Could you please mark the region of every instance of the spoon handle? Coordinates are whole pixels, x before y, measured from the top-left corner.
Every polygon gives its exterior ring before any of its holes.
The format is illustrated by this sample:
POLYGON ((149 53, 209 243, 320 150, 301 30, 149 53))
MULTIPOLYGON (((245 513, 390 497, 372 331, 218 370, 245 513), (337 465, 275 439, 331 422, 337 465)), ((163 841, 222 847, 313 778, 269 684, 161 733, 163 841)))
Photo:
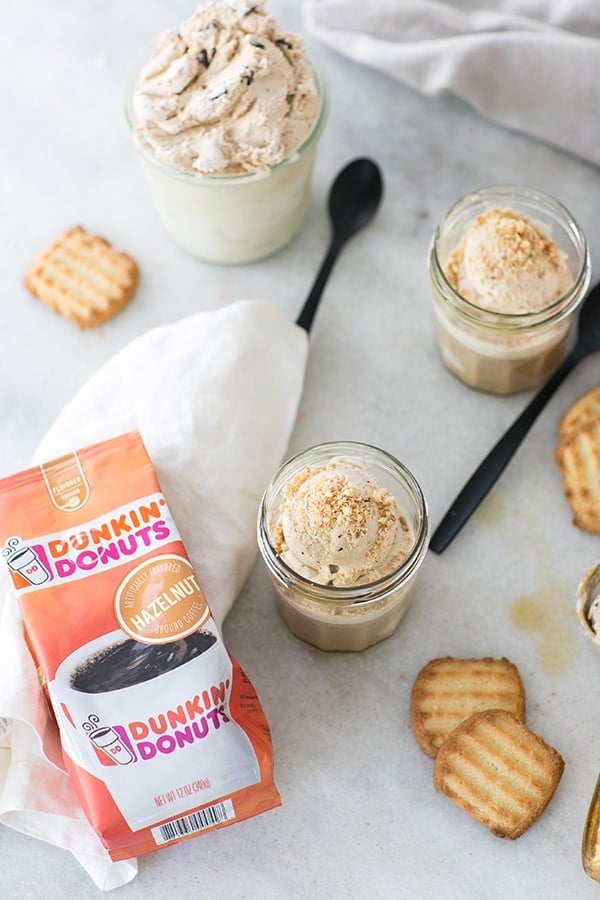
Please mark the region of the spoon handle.
POLYGON ((600 880, 600 776, 598 777, 586 819, 582 841, 582 846, 581 850, 583 866, 585 871, 592 879, 600 880))
POLYGON ((463 527, 500 476, 538 416, 562 382, 584 355, 576 346, 492 449, 476 470, 455 499, 437 528, 430 542, 430 548, 436 553, 441 553, 451 542, 463 527))
POLYGON ((322 293, 334 263, 340 250, 343 245, 344 241, 334 237, 331 242, 325 257, 317 274, 309 294, 295 323, 309 333, 315 316, 322 293))

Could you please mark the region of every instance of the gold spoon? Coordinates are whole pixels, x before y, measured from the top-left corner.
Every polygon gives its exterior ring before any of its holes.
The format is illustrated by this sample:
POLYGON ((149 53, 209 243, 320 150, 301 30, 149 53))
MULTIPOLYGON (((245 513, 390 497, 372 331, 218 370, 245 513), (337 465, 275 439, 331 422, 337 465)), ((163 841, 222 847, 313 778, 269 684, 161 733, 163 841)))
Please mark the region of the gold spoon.
POLYGON ((584 869, 588 876, 600 882, 600 775, 595 786, 594 792, 588 812, 584 829, 582 844, 582 860, 584 869))

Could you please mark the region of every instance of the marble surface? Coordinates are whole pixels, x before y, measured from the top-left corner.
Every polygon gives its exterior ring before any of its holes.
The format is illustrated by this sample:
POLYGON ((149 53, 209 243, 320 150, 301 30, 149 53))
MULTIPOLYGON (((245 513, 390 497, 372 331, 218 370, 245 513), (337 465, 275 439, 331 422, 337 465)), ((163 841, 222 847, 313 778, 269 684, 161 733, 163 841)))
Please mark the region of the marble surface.
MULTIPOLYGON (((428 99, 321 46, 314 47, 328 82, 331 112, 318 157, 309 216, 298 238, 278 255, 259 264, 230 268, 213 267, 186 256, 162 233, 122 116, 123 88, 132 54, 192 10, 183 0, 88 3, 24 0, 12 6, 0 42, 5 71, 2 94, 0 375, 0 476, 29 465, 33 450, 65 402, 110 355, 153 325, 249 297, 267 298, 293 319, 302 305, 329 236, 324 197, 337 170, 355 155, 370 155, 380 163, 385 177, 385 201, 374 223, 347 247, 334 269, 313 330, 305 390, 289 451, 331 439, 369 441, 394 453, 411 468, 425 489, 434 526, 471 471, 528 400, 528 394, 501 399, 471 391, 444 370, 435 349, 426 255, 431 232, 445 209, 465 192, 485 184, 513 182, 548 190, 570 207, 589 236, 593 263, 600 258, 600 171, 573 157, 493 125, 452 97, 428 99), (20 282, 28 262, 56 233, 79 222, 138 258, 142 282, 133 303, 108 326, 82 333, 32 299, 20 282)), ((312 898, 592 898, 600 889, 581 870, 581 831, 600 764, 600 721, 593 686, 600 673, 600 658, 584 635, 573 611, 578 580, 600 555, 599 539, 574 529, 553 458, 558 420, 570 402, 600 381, 597 356, 586 359, 563 385, 478 513, 444 555, 426 558, 414 604, 394 637, 361 654, 325 654, 291 637, 278 617, 260 559, 225 625, 225 639, 258 688, 272 727, 281 809, 143 858, 135 881, 117 891, 125 900, 170 896, 280 900, 312 898), (413 678, 429 658, 448 654, 459 656, 506 655, 518 665, 526 687, 529 725, 560 750, 566 761, 565 774, 551 805, 536 825, 515 843, 496 839, 433 790, 431 761, 418 749, 409 724, 409 696, 413 678)), ((100 893, 69 853, 3 828, 0 893, 3 897, 92 898, 100 893)), ((271 0, 270 10, 291 29, 302 30, 301 9, 293 0, 271 0)))

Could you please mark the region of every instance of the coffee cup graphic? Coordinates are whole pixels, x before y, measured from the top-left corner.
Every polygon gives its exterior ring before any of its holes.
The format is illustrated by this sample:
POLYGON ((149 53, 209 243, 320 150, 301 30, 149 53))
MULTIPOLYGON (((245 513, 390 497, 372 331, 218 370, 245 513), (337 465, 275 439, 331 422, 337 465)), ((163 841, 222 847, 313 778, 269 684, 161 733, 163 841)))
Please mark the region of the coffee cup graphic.
POLYGON ((13 537, 8 540, 3 552, 5 558, 9 568, 20 575, 33 585, 42 584, 49 580, 50 574, 46 569, 33 549, 22 542, 20 538, 13 537))
POLYGON ((133 641, 121 629, 102 636, 78 648, 61 663, 48 687, 60 732, 63 749, 74 763, 103 782, 132 830, 137 830, 212 802, 260 781, 260 766, 249 738, 228 712, 232 680, 232 662, 211 618, 201 630, 171 644, 151 644, 133 641), (219 698, 213 702, 211 690, 218 688, 219 698))
POLYGON ((135 758, 116 730, 110 726, 101 726, 99 716, 91 715, 83 725, 83 729, 87 732, 88 737, 92 744, 118 765, 126 765, 135 761, 135 758))

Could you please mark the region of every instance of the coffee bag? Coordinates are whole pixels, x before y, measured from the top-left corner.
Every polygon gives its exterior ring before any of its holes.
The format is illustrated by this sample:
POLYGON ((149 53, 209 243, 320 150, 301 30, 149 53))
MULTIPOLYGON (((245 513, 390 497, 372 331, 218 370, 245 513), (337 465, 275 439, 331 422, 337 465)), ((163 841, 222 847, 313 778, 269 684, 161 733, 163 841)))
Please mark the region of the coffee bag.
POLYGON ((272 747, 269 728, 254 687, 226 649, 202 590, 201 575, 193 570, 139 432, 133 432, 80 450, 0 481, 0 545, 17 593, 23 616, 25 635, 59 729, 65 764, 84 810, 113 861, 143 854, 189 837, 248 818, 280 804, 272 773, 272 747))

